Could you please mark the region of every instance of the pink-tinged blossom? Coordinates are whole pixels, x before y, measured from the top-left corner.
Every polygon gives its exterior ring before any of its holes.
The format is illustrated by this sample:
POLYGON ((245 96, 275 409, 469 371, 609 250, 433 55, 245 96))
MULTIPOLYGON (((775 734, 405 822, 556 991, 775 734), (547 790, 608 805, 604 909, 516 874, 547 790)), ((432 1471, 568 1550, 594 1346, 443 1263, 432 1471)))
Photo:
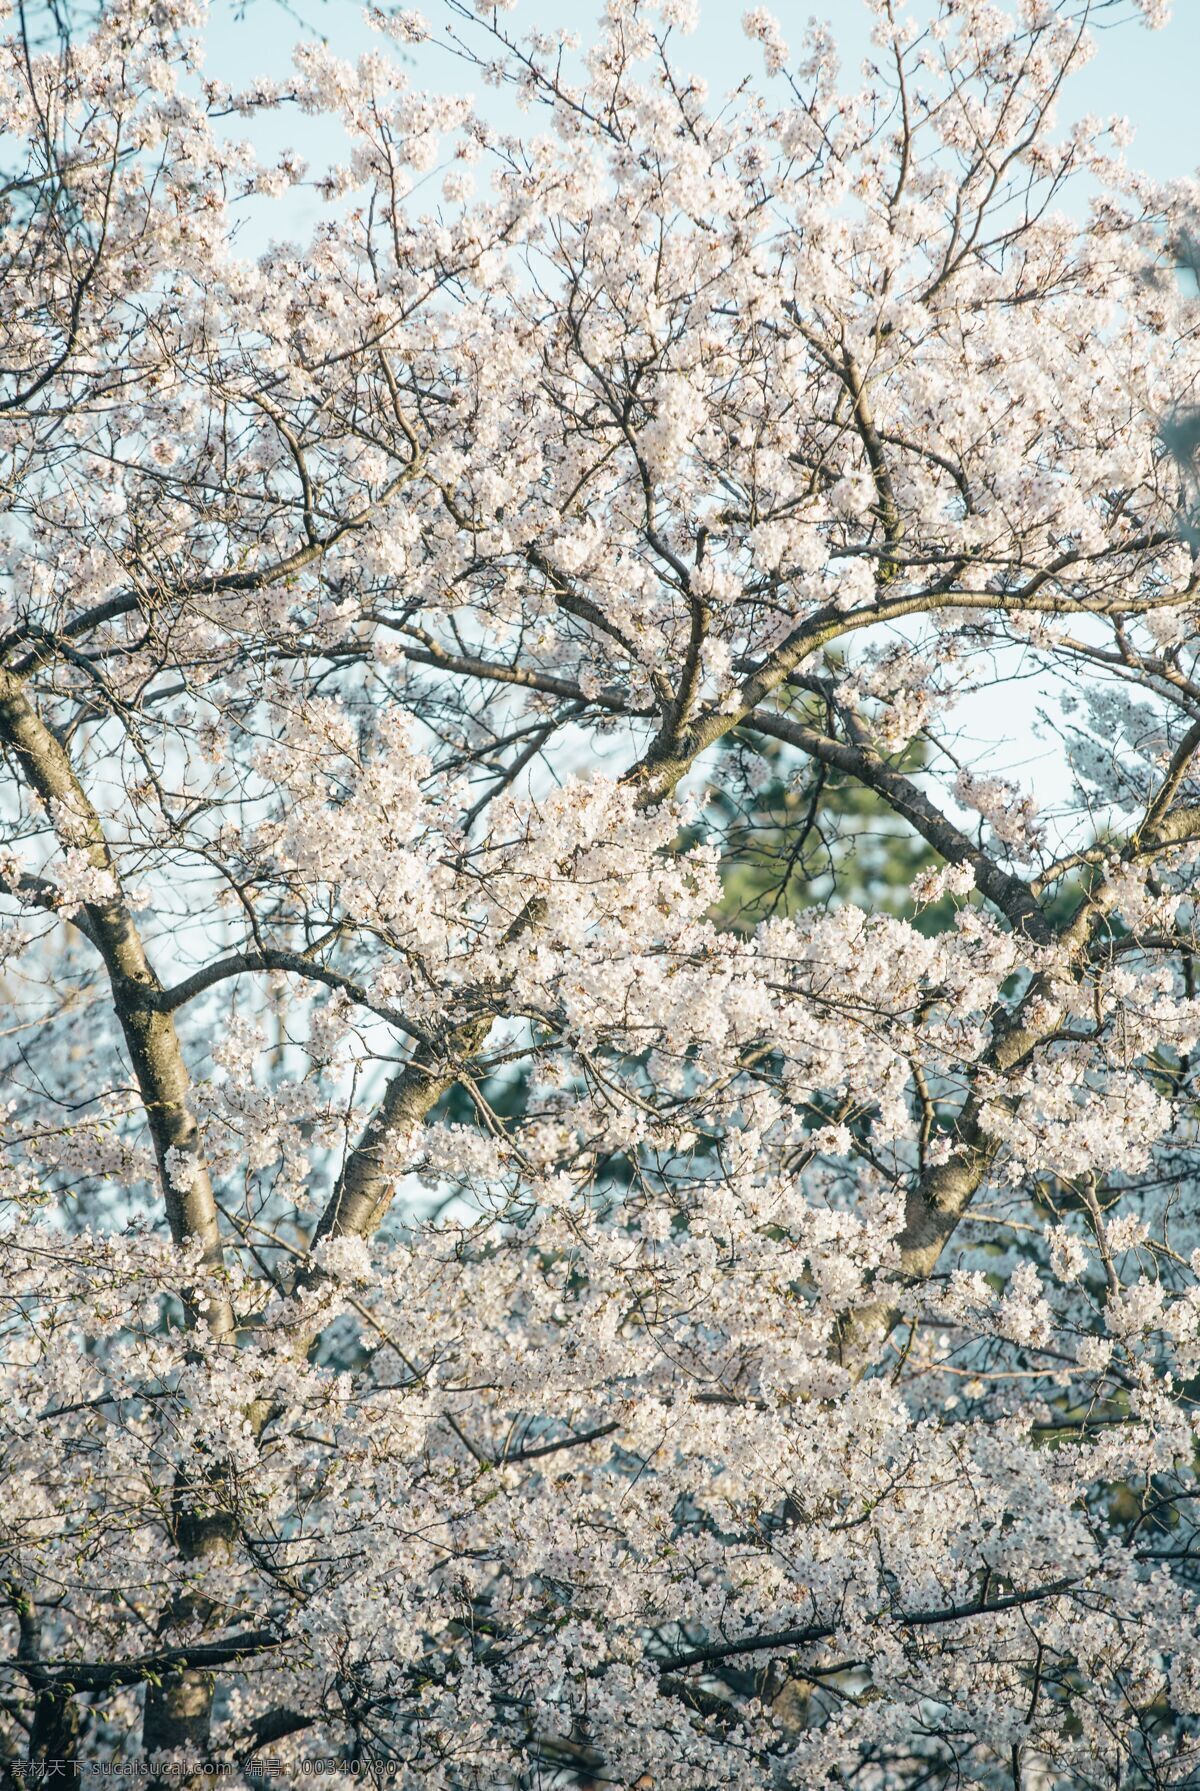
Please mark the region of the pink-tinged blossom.
POLYGON ((366 54, 304 39, 291 65, 231 90, 203 73, 204 14, 191 0, 118 0, 49 49, 18 29, 0 42, 0 126, 14 171, 0 202, 0 734, 4 1099, 0 1106, 0 1755, 16 1779, 51 1757, 255 1783, 255 1766, 423 1791, 617 1784, 638 1791, 1189 1785, 1200 1771, 1195 1382, 1200 1366, 1197 610, 1187 468, 1163 432, 1200 379, 1196 302, 1176 273, 1199 194, 1130 171, 1122 121, 1080 117, 1071 80, 1119 9, 1046 0, 870 0, 871 61, 842 79, 830 32, 746 12, 767 76, 710 96, 675 55, 693 0, 609 0, 584 45, 502 3, 373 12, 366 54), (1031 687, 1044 711, 1036 761, 982 743, 1031 687), (423 45, 445 37, 462 75, 457 96, 424 91, 423 45))

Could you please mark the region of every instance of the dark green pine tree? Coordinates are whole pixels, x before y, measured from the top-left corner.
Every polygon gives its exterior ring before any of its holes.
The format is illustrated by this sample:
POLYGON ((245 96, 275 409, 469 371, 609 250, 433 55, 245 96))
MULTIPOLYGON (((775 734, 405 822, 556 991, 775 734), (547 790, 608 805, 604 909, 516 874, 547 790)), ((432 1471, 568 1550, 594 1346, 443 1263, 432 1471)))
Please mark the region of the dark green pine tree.
MULTIPOLYGON (((918 871, 941 862, 931 848, 869 788, 775 740, 746 734, 723 743, 702 820, 688 832, 687 844, 707 839, 720 847, 723 896, 718 913, 722 924, 747 931, 768 916, 788 916, 814 904, 854 902, 867 910, 910 918, 922 931, 937 932, 952 922, 954 903, 949 899, 916 912, 908 888, 918 871)), ((908 776, 923 769, 928 749, 915 740, 896 763, 908 776)), ((803 704, 797 703, 797 719, 806 719, 803 704)))

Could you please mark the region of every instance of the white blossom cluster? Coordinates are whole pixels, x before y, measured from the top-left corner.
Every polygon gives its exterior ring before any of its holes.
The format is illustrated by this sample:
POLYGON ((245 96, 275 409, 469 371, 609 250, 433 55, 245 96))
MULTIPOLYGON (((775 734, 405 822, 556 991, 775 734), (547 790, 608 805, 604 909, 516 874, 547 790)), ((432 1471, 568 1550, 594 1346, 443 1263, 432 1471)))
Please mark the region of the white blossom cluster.
POLYGON ((763 73, 712 99, 685 61, 694 0, 609 0, 593 32, 526 32, 505 3, 374 11, 367 55, 305 41, 290 69, 233 91, 204 74, 204 10, 192 0, 113 0, 87 29, 0 40, 0 139, 16 170, 0 191, 0 967, 7 1001, 0 1139, 0 1780, 51 1761, 173 1765, 178 1783, 381 1782, 409 1791, 1103 1788, 1183 1791, 1200 1776, 1200 1177, 1197 1167, 1198 590, 1170 430, 1200 381, 1196 304, 1176 270, 1199 194, 1131 172, 1122 120, 1064 122, 1070 76, 1121 11, 1162 23, 1157 0, 871 1, 873 60, 843 78, 830 34, 752 7, 742 22, 763 73), (1036 674, 1065 801, 977 745, 979 703, 1036 674), (345 143, 335 166, 257 149, 287 119, 320 117, 345 143), (441 42, 475 98, 425 93, 407 61, 441 42), (761 833, 785 868, 764 897, 751 845, 761 833), (245 250, 242 210, 272 220, 269 256, 245 250), (488 116, 497 87, 524 108, 520 138, 488 116), (303 187, 320 215, 302 242, 291 202, 303 187), (871 856, 907 867, 877 901, 871 856))

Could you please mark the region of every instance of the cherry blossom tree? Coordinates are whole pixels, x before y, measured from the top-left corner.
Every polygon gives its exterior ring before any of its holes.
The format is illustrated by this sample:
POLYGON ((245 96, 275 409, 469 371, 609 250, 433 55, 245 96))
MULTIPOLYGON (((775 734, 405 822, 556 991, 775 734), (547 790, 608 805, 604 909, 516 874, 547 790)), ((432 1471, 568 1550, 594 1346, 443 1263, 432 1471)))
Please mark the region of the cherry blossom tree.
POLYGON ((1198 192, 1131 172, 1121 120, 1075 119, 1069 82, 1102 25, 1158 21, 1155 0, 871 0, 872 63, 840 73, 831 37, 746 14, 757 77, 712 96, 687 69, 693 0, 610 0, 590 37, 523 31, 510 5, 376 13, 377 48, 354 64, 305 41, 288 78, 230 91, 205 75, 199 0, 114 0, 91 27, 9 17, 0 57, 5 172, 0 212, 4 1079, 0 1353, 0 1775, 13 1787, 55 1762, 129 1763, 268 1786, 322 1763, 326 1782, 462 1791, 509 1787, 1185 1787, 1200 1775, 1196 873, 1200 857, 1200 609, 1177 443, 1200 377, 1196 303, 1180 273, 1198 192), (796 798, 775 811, 784 853, 832 840, 823 899, 734 925, 721 892, 751 849, 735 815, 766 778, 796 798), (900 919, 846 871, 848 792, 923 861, 900 919), (1037 790, 979 738, 1031 678, 1047 714, 1037 790), (346 144, 337 167, 254 150, 268 123, 319 119, 346 144), (475 99, 425 93, 413 73, 437 53, 475 99), (310 241, 287 241, 299 187, 321 200, 310 241), (261 257, 240 245, 247 206, 273 241, 261 257))

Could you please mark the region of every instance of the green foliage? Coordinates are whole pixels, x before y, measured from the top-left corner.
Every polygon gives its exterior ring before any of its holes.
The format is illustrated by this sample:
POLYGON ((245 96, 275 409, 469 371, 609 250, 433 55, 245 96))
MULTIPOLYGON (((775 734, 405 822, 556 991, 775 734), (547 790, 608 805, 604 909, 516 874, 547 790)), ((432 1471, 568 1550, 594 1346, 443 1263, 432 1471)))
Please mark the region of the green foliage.
MULTIPOLYGON (((783 743, 761 737, 736 737, 722 745, 702 823, 690 832, 687 843, 714 839, 721 849, 723 896, 717 915, 722 923, 746 931, 768 916, 788 916, 817 903, 853 902, 869 910, 910 918, 923 931, 938 932, 952 921, 953 903, 948 899, 916 913, 908 889, 919 870, 938 864, 937 854, 874 793, 848 776, 815 763, 783 743)), ((913 742, 897 763, 909 776, 922 770, 927 756, 923 743, 913 742)), ((791 711, 801 721, 815 718, 815 699, 801 699, 791 711)))

